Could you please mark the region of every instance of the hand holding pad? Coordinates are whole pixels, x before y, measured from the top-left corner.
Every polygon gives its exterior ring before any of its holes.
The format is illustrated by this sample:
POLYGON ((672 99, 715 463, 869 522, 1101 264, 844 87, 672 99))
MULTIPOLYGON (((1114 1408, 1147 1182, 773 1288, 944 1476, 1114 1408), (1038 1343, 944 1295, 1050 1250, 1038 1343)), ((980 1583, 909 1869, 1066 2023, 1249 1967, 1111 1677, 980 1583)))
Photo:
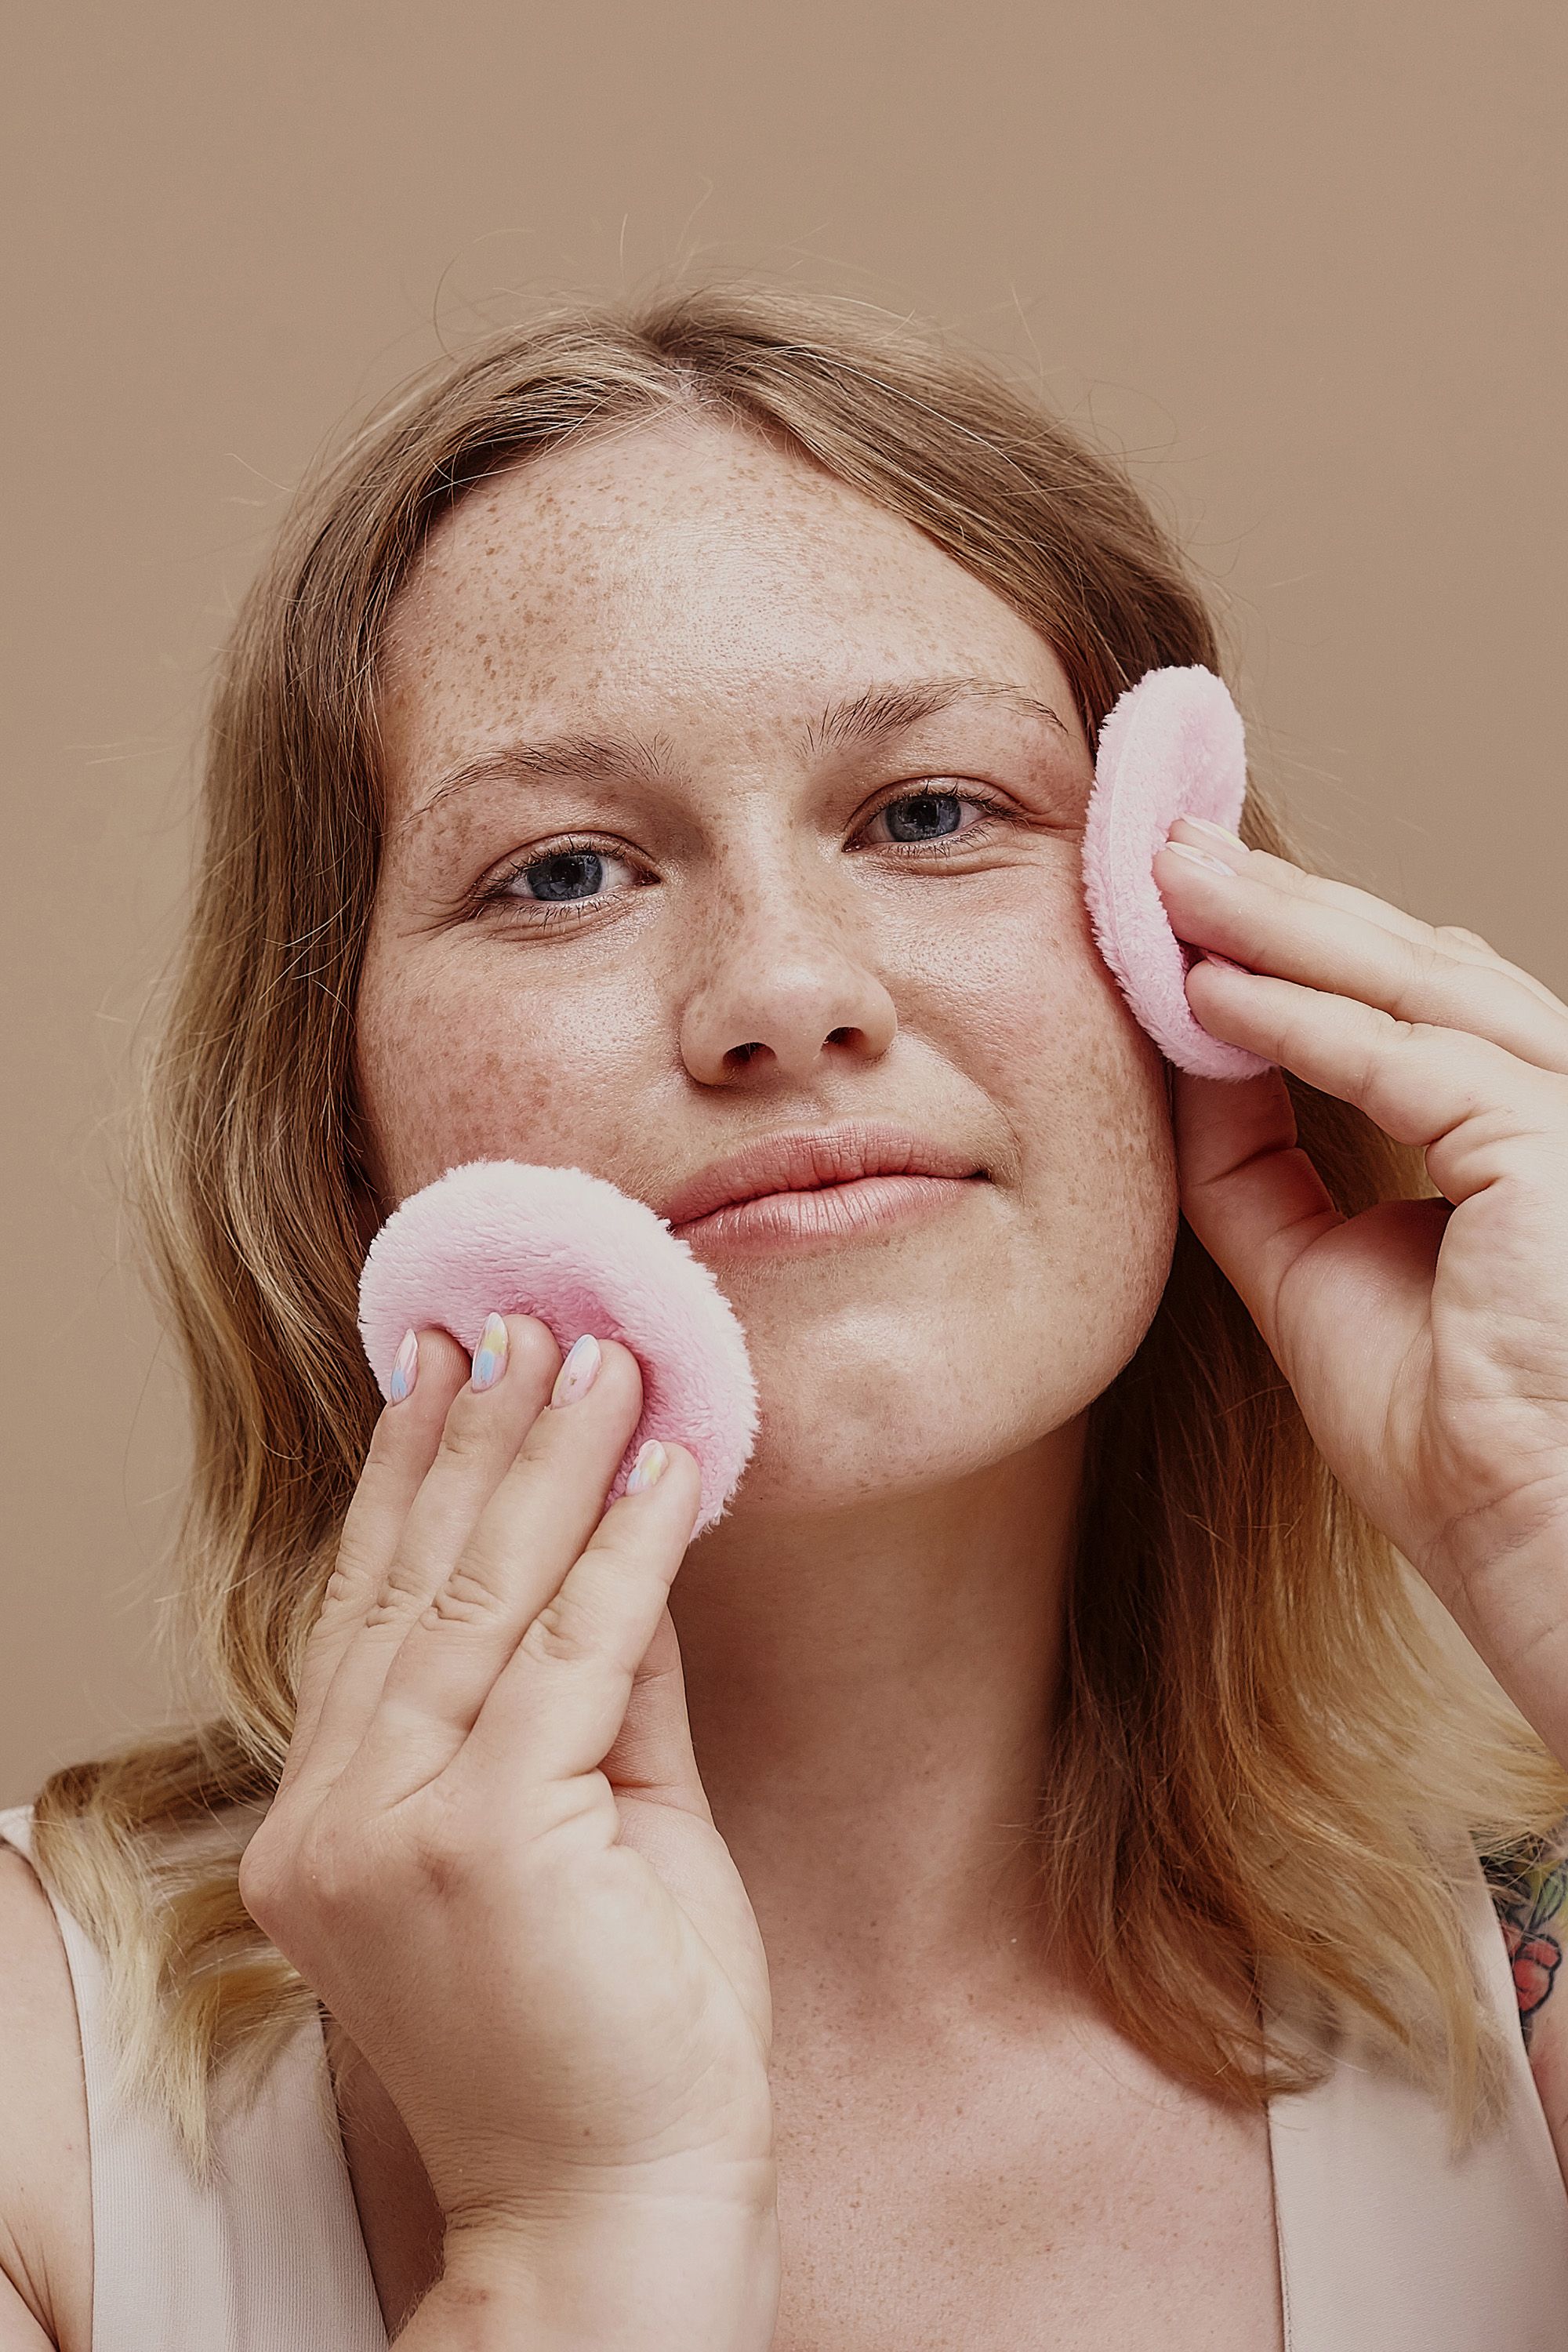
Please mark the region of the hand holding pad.
POLYGON ((371 1366, 384 1398, 395 1352, 406 1329, 438 1325, 472 1351, 489 1311, 528 1314, 546 1323, 563 1353, 584 1330, 618 1340, 638 1359, 644 1387, 644 1410, 605 1500, 622 1494, 637 1450, 647 1437, 680 1443, 699 1458, 702 1497, 692 1538, 721 1517, 752 1451, 758 1425, 757 1393, 741 1324, 710 1269, 652 1209, 605 1181, 579 1170, 503 1161, 476 1161, 454 1169, 400 1204, 372 1243, 361 1275, 359 1327, 371 1366))
POLYGON ((1154 669, 1122 695, 1102 725, 1083 847, 1085 890, 1096 941, 1137 1021, 1173 1063, 1198 1076, 1239 1081, 1277 1066, 1247 1049, 1214 1037, 1194 1017, 1184 989, 1188 958, 1171 926, 1152 870, 1152 862, 1177 816, 1200 816, 1237 831, 1247 789, 1244 724, 1223 682, 1205 667, 1154 669))

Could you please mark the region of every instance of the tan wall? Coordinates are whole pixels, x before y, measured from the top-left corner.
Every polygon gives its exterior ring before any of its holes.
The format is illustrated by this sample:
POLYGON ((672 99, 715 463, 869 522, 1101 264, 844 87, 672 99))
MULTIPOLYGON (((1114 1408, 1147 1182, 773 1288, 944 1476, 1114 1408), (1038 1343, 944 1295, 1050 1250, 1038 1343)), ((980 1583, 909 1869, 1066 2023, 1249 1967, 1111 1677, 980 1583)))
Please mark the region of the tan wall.
POLYGON ((1132 450, 1225 588, 1265 730, 1255 739, 1322 857, 1429 919, 1464 923, 1568 992, 1561 905, 1568 833, 1556 692, 1564 616, 1563 8, 1496 0, 1081 0, 1075 5, 802 0, 786 6, 381 0, 74 0, 11 11, 5 37, 5 1021, 6 1468, 0 1801, 25 1797, 46 1769, 175 1706, 172 1664, 153 1651, 183 1452, 178 1393, 127 1257, 115 1196, 113 1122, 137 1018, 177 926, 194 738, 209 657, 289 481, 335 420, 452 335, 505 313, 509 289, 634 287, 660 266, 754 265, 931 313, 1038 369, 1054 398, 1132 450))

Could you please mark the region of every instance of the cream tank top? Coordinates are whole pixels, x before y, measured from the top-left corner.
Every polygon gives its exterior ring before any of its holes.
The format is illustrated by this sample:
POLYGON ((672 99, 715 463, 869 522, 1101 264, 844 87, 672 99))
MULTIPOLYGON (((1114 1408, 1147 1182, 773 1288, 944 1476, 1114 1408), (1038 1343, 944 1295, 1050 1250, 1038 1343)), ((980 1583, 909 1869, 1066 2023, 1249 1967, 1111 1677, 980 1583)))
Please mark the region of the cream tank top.
MULTIPOLYGON (((1482 1983, 1510 2037, 1509 2103, 1499 2128, 1454 2161, 1447 2152, 1445 2117, 1435 2103, 1373 2063, 1353 2032, 1334 2037, 1331 2073, 1316 2089, 1273 2101, 1268 2125, 1288 2352, 1568 2352, 1568 2200, 1519 2026, 1511 1972, 1486 1882, 1476 1866, 1469 1927, 1482 1983)), ((205 2190, 195 2186, 166 2124, 114 2098, 100 1958, 78 1922, 51 1895, 68 1960, 79 2019, 89 2122, 94 2262, 92 2352, 386 2352, 388 2345, 340 2135, 320 2021, 310 2021, 287 2045, 251 2110, 218 2127, 219 2178, 205 2190)), ((0 1811, 0 1838, 30 1857, 30 1806, 0 1811)), ((1307 2031, 1272 2012, 1268 2028, 1279 2047, 1307 2031)))

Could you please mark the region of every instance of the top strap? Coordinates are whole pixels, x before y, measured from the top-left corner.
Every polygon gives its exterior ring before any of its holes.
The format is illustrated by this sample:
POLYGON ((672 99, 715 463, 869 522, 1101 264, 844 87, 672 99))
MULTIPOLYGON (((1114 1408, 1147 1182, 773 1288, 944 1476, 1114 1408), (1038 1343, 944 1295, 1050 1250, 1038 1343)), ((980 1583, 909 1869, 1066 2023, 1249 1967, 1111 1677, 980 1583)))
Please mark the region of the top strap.
MULTIPOLYGON (((90 2154, 94 2263, 92 2352, 387 2352, 388 2343, 344 2158, 319 2017, 307 2021, 283 2048, 248 2110, 223 2116, 216 2126, 215 2179, 204 2188, 195 2180, 167 2119, 147 2105, 130 2105, 116 2091, 101 1956, 73 1916, 52 1895, 75 1990, 84 2063, 90 2154)), ((0 1839, 32 1859, 30 1806, 0 1811, 0 1839)))
POLYGON ((1438 2103, 1391 2070, 1360 2021, 1329 2032, 1269 2008, 1268 2036, 1277 2048, 1329 2047, 1333 2069, 1319 2086, 1271 2102, 1269 2125, 1288 2352, 1387 2352, 1390 2345, 1419 2345, 1424 2352, 1474 2352, 1506 2344, 1511 2352, 1562 2352, 1568 2340, 1568 2198, 1523 2042, 1510 1969, 1485 1876, 1472 1855, 1473 1878, 1466 1878, 1466 1926, 1484 1997, 1505 2031, 1509 2057, 1506 2108, 1498 2127, 1456 2159, 1448 2155, 1447 2117, 1438 2103))
MULTIPOLYGON (((1322 2084, 1270 2103, 1268 2124, 1288 2352, 1386 2352, 1390 2343, 1419 2342, 1423 2352, 1475 2352, 1504 2340, 1511 2352, 1562 2352, 1568 2326, 1568 2199, 1521 2037, 1510 1969, 1479 1863, 1467 1889, 1467 1927, 1485 1996, 1508 2032, 1508 2099, 1499 2127, 1455 2159, 1439 2104, 1388 2068, 1358 2022, 1310 2027, 1279 2002, 1265 2007, 1275 2047, 1326 2046, 1332 2064, 1322 2084)), ((51 1896, 68 1955, 80 2019, 91 2155, 95 2281, 93 2352, 387 2352, 387 2341, 343 2153, 319 2019, 306 2022, 280 2053, 253 2107, 217 2125, 217 2178, 205 2189, 195 2185, 165 2119, 118 2098, 105 2018, 102 1959, 77 1921, 51 1896)), ((31 1807, 0 1811, 0 1837, 31 1859, 31 1807)))

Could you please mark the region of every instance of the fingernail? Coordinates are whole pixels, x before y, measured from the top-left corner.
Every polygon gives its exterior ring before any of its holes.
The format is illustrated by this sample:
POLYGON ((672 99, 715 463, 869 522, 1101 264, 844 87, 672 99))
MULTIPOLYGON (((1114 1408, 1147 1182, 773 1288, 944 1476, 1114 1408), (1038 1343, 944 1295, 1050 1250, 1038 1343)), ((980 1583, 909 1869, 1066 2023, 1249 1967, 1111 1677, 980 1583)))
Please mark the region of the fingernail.
POLYGON ((630 1493, 646 1490, 658 1481, 668 1464, 667 1451, 658 1441, 649 1439, 640 1448, 628 1478, 626 1492, 630 1493))
POLYGON ((394 1361, 389 1382, 388 1401, 392 1403, 402 1402, 413 1390, 417 1375, 418 1349, 416 1332, 411 1328, 405 1335, 394 1361))
POLYGON ((1234 877, 1235 869, 1225 862, 1190 845, 1168 840, 1163 845, 1168 853, 1184 858, 1229 878, 1234 877))
POLYGON ((601 1367, 602 1352, 597 1338, 591 1334, 584 1334, 577 1339, 561 1365, 551 1396, 552 1406, 565 1406, 580 1399, 593 1384, 601 1367))
POLYGON ((486 1390, 499 1380, 505 1370, 509 1348, 509 1335, 505 1320, 499 1313, 491 1312, 488 1317, 473 1356, 472 1384, 475 1389, 486 1390))
POLYGON ((1195 816, 1184 815, 1179 821, 1195 829, 1224 841, 1237 848, 1245 849, 1248 846, 1238 835, 1213 821, 1195 816))

